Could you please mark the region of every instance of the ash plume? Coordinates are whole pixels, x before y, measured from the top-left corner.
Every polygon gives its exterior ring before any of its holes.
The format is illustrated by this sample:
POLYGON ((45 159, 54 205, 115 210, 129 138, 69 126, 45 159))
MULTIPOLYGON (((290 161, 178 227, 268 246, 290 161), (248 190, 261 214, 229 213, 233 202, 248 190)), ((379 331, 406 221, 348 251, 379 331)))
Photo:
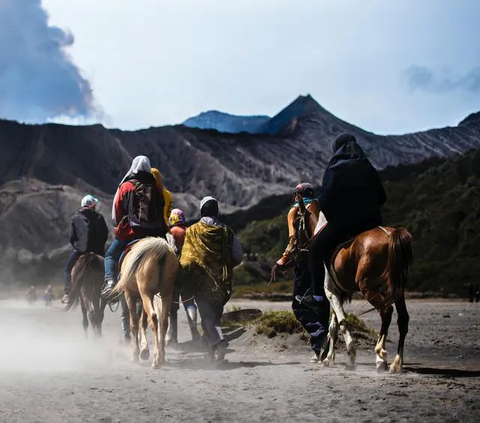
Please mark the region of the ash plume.
POLYGON ((26 122, 42 123, 57 116, 76 117, 91 117, 96 114, 91 85, 82 75, 65 50, 74 43, 74 37, 69 31, 49 25, 47 13, 39 0, 0 0, 0 118, 14 119, 26 122))

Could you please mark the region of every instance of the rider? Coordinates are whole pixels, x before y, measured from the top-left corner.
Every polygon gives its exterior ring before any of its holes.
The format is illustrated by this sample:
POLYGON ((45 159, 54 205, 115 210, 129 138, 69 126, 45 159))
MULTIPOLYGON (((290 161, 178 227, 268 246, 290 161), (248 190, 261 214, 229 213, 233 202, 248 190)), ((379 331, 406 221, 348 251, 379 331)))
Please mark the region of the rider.
POLYGON ((217 200, 210 196, 202 199, 200 206, 201 220, 187 228, 180 261, 182 268, 182 281, 188 284, 195 298, 201 318, 203 333, 203 338, 208 348, 208 358, 212 360, 223 361, 228 343, 223 336, 220 322, 223 312, 223 307, 230 298, 232 289, 233 268, 241 263, 243 256, 242 248, 232 229, 221 223, 218 218, 219 210, 217 200))
POLYGON ((334 154, 325 171, 319 201, 320 209, 323 213, 327 222, 320 230, 312 242, 309 252, 313 294, 301 299, 301 303, 317 311, 326 301, 324 289, 324 279, 325 275, 324 262, 328 263, 335 248, 341 243, 353 238, 359 234, 382 224, 380 208, 386 201, 386 195, 378 173, 368 159, 353 135, 344 133, 338 136, 333 144, 334 154))
POLYGON ((164 187, 163 180, 162 176, 158 169, 152 167, 151 172, 155 178, 156 182, 157 189, 162 193, 164 200, 165 204, 164 209, 164 216, 165 224, 168 225, 170 215, 172 211, 173 206, 172 193, 164 187))
POLYGON ((303 298, 311 289, 312 281, 308 261, 308 245, 313 235, 320 211, 318 202, 314 197, 314 190, 312 185, 308 183, 301 183, 294 189, 294 203, 288 214, 289 243, 281 259, 276 262, 277 266, 283 266, 291 262, 294 264, 294 298, 292 302, 292 309, 297 319, 310 335, 310 342, 315 355, 311 361, 318 362, 323 341, 327 335, 329 312, 329 302, 324 303, 324 307, 321 313, 314 312, 301 303, 296 297, 303 298))
POLYGON ((129 170, 120 183, 116 192, 112 208, 112 218, 116 223, 115 238, 105 256, 105 281, 102 291, 102 297, 111 300, 115 300, 111 296, 112 291, 117 282, 117 266, 119 258, 131 241, 149 236, 164 237, 168 229, 163 218, 164 199, 157 189, 155 179, 151 172, 150 160, 145 156, 135 157, 129 170))
POLYGON ((102 256, 105 254, 105 245, 108 238, 108 229, 103 216, 95 210, 99 200, 91 195, 86 195, 81 201, 81 209, 75 213, 71 221, 70 236, 70 243, 74 249, 65 266, 64 294, 61 301, 63 303, 68 303, 68 299, 71 281, 71 273, 74 266, 80 256, 85 253, 92 252, 102 256))
MULTIPOLYGON (((180 293, 186 313, 193 341, 199 340, 200 336, 197 327, 197 307, 193 298, 193 296, 184 289, 179 289, 178 284, 176 284, 170 314, 170 324, 168 330, 167 337, 168 343, 177 343, 178 324, 177 313, 179 307, 180 293)), ((169 220, 170 228, 170 232, 174 239, 178 257, 180 257, 185 238, 186 230, 187 229, 185 216, 181 209, 172 209, 169 220)))

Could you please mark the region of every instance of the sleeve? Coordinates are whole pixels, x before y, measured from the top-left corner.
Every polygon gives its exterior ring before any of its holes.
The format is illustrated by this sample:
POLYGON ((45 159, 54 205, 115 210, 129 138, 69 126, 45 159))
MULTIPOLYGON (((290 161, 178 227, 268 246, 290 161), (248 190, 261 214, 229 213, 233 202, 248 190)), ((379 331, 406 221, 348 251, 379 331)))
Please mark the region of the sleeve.
POLYGON ((240 242, 234 233, 233 236, 232 255, 233 267, 240 265, 243 259, 243 251, 242 246, 240 242))
POLYGON ((334 173, 331 169, 327 168, 325 172, 320 193, 318 203, 319 201, 320 210, 327 214, 332 207, 332 204, 334 200, 335 192, 335 177, 334 173))
POLYGON ((297 209, 294 207, 292 207, 289 212, 287 216, 288 229, 289 237, 290 239, 294 234, 294 223, 297 212, 297 209))
POLYGON ((385 190, 379 175, 378 171, 372 166, 371 165, 372 171, 372 176, 374 187, 376 191, 378 200, 378 205, 380 206, 384 205, 387 199, 385 190))
POLYGON ((133 183, 129 182, 125 182, 119 187, 119 191, 115 205, 116 216, 117 218, 116 224, 118 225, 123 219, 127 214, 129 195, 134 189, 133 183))
POLYGON ((74 221, 74 217, 71 222, 70 229, 69 241, 72 246, 73 246, 77 239, 76 231, 74 221))
POLYGON ((108 239, 108 228, 105 221, 104 217, 101 214, 100 216, 100 238, 102 241, 103 245, 105 245, 108 239))

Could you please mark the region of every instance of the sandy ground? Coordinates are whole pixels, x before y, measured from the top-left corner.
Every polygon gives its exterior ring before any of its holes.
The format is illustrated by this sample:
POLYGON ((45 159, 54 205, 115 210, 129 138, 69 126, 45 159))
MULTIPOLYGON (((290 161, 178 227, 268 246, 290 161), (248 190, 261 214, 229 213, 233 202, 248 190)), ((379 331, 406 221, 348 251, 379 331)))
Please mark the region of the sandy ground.
MULTIPOLYGON (((147 363, 137 365, 130 362, 131 350, 121 343, 119 312, 113 314, 107 310, 102 340, 84 338, 79 311, 64 313, 57 302, 52 309, 39 304, 30 307, 22 301, 0 301, 0 423, 137 422, 264 422, 281 420, 287 422, 387 422, 398 421, 427 422, 454 421, 469 422, 480 421, 480 343, 479 339, 480 305, 463 302, 440 302, 412 300, 407 304, 411 317, 405 352, 405 369, 401 375, 377 374, 375 370, 373 348, 358 350, 356 371, 344 371, 345 352, 340 348, 334 368, 328 369, 309 363, 311 352, 305 343, 252 335, 248 332, 231 342, 228 356, 229 362, 221 368, 209 368, 199 352, 186 352, 185 344, 176 350, 167 350, 168 363, 160 370, 152 371, 147 363)), ((269 303, 249 301, 232 301, 232 305, 244 308, 289 309, 289 303, 269 303)), ((180 310, 180 342, 189 341, 189 334, 184 311, 180 310)), ((396 348, 397 330, 394 316, 388 349, 392 360, 396 348)), ((372 327, 379 329, 379 319, 374 312, 361 317, 372 327)), ((348 308, 356 313, 366 309, 363 301, 354 301, 348 308)))

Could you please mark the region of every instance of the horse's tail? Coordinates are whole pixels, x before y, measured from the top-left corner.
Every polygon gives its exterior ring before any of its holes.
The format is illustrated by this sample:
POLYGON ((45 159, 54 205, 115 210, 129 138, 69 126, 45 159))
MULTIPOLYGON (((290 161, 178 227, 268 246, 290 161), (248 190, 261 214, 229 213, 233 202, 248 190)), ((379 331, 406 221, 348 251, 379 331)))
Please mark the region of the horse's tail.
POLYGON ((125 259, 124 259, 121 271, 121 277, 112 292, 117 293, 123 292, 126 288, 131 280, 135 278, 135 274, 142 268, 148 259, 152 259, 160 263, 163 263, 168 254, 175 254, 165 239, 156 237, 148 237, 138 242, 133 246, 125 259))
POLYGON ((73 270, 72 279, 72 288, 69 294, 69 301, 65 308, 66 311, 77 307, 80 301, 82 285, 86 280, 85 278, 86 274, 94 270, 98 270, 103 273, 103 265, 98 255, 91 252, 83 255, 79 258, 73 270))
POLYGON ((389 237, 388 250, 388 262, 383 277, 388 282, 388 292, 385 301, 385 307, 390 305, 403 295, 407 281, 409 270, 413 262, 413 239, 411 234, 404 228, 396 228, 391 233, 389 237))

